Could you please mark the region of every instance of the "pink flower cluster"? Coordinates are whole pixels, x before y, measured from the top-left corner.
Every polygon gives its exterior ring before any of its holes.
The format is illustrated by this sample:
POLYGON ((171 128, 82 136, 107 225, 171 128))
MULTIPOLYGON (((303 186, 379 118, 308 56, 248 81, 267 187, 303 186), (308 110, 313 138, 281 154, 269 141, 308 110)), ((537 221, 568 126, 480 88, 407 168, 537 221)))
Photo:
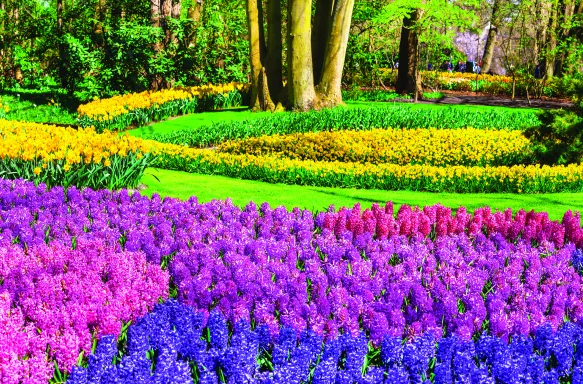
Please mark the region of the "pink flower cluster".
POLYGON ((148 263, 143 252, 120 252, 104 246, 101 241, 80 242, 75 249, 54 243, 50 245, 40 245, 24 250, 17 245, 0 247, 0 290, 10 295, 14 306, 27 320, 29 325, 38 331, 49 346, 49 359, 55 359, 61 369, 68 370, 77 360, 81 351, 88 355, 91 350, 93 336, 108 334, 118 335, 124 322, 136 319, 151 310, 160 298, 166 299, 168 295, 169 275, 160 266, 148 263))
POLYGON ((555 246, 562 247, 565 242, 573 242, 578 248, 583 247, 583 229, 581 225, 580 214, 569 211, 565 214, 562 224, 551 220, 546 212, 539 212, 519 210, 514 216, 510 208, 502 212, 493 212, 490 207, 477 208, 473 215, 467 212, 466 208, 460 207, 454 215, 451 209, 440 205, 428 206, 421 208, 402 205, 395 218, 393 205, 390 201, 383 209, 375 204, 372 208, 361 211, 360 204, 356 204, 353 209, 342 208, 337 212, 328 212, 319 217, 322 227, 334 231, 337 236, 346 231, 351 231, 357 236, 366 232, 371 233, 381 240, 397 235, 413 236, 443 236, 460 234, 464 233, 471 237, 475 237, 479 233, 490 235, 497 233, 511 241, 520 239, 526 241, 534 241, 539 244, 548 241, 553 242, 555 246))
POLYGON ((33 325, 25 323, 25 317, 19 308, 13 308, 9 293, 0 293, 0 383, 47 383, 52 375, 52 368, 47 359, 46 352, 46 343, 44 337, 38 334, 33 325))

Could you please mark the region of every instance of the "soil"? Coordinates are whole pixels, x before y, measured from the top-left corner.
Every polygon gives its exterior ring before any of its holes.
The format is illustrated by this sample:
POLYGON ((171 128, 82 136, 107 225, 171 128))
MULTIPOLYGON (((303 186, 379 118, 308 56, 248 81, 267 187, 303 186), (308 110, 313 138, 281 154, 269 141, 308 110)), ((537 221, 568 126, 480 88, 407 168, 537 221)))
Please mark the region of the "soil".
POLYGON ((568 99, 550 98, 530 99, 530 103, 526 98, 515 98, 513 101, 510 97, 504 96, 496 96, 472 92, 460 92, 442 91, 445 95, 444 99, 436 100, 427 100, 419 101, 424 103, 445 104, 485 105, 486 106, 498 106, 524 108, 560 109, 559 108, 567 109, 573 107, 573 103, 568 99))

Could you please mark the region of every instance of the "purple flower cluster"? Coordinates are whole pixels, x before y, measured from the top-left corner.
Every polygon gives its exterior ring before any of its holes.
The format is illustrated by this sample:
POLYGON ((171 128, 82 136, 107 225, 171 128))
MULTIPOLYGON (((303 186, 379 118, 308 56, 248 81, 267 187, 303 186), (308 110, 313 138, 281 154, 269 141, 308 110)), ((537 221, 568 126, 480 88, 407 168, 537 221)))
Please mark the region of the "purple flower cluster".
MULTIPOLYGON (((125 252, 113 251, 97 241, 87 242, 78 242, 75 250, 57 243, 49 245, 40 244, 26 249, 16 246, 7 245, 0 247, 0 292, 11 297, 16 317, 20 314, 27 320, 25 326, 38 331, 44 343, 43 351, 46 355, 48 343, 48 358, 55 360, 61 369, 67 370, 76 362, 82 350, 86 356, 91 350, 93 338, 103 334, 118 335, 124 322, 136 319, 151 310, 160 298, 168 298, 169 275, 158 266, 147 262, 144 254, 140 252, 125 252)), ((32 361, 26 364, 36 364, 32 361)))
POLYGON ((244 320, 268 325, 272 333, 277 333, 281 324, 299 330, 307 328, 329 340, 344 332, 356 335, 362 330, 368 331, 376 344, 387 334, 399 337, 413 337, 429 332, 440 336, 454 333, 466 340, 486 329, 496 336, 506 339, 514 335, 531 333, 542 324, 550 323, 555 330, 567 319, 576 322, 583 320, 583 279, 571 265, 574 246, 570 244, 558 249, 549 241, 536 248, 525 242, 511 243, 498 234, 488 238, 479 233, 472 242, 466 235, 443 236, 434 240, 396 236, 377 241, 366 235, 341 237, 326 229, 316 238, 290 235, 292 228, 280 227, 288 240, 277 242, 261 235, 252 241, 241 241, 235 238, 210 244, 193 243, 190 250, 178 252, 170 264, 170 270, 179 292, 179 299, 201 311, 217 308, 233 323, 244 320))
MULTIPOLYGON (((583 279, 578 273, 583 269, 583 233, 579 213, 567 212, 562 223, 551 221, 545 213, 478 210, 471 215, 462 207, 455 213, 440 205, 421 208, 402 206, 395 215, 390 202, 385 208, 329 210, 316 215, 306 210, 278 208, 251 203, 241 210, 228 200, 199 204, 195 197, 185 201, 145 197, 136 193, 37 187, 28 182, 0 180, 0 244, 15 244, 0 253, 0 291, 7 291, 23 315, 39 326, 61 367, 76 361, 80 350, 89 351, 91 335, 118 334, 121 323, 144 313, 169 290, 168 273, 172 278, 179 303, 190 305, 189 314, 165 315, 156 312, 142 321, 174 324, 167 333, 160 324, 158 335, 173 335, 182 316, 201 330, 209 323, 206 345, 199 344, 196 331, 187 343, 136 337, 149 345, 129 350, 127 363, 114 364, 113 377, 142 377, 138 365, 163 382, 171 375, 187 378, 185 360, 196 361, 200 382, 214 382, 217 369, 233 382, 246 382, 244 377, 281 382, 309 379, 319 384, 340 376, 348 383, 361 365, 349 361, 348 350, 363 354, 386 343, 387 337, 416 342, 406 344, 398 364, 377 366, 396 381, 403 377, 425 377, 427 349, 421 341, 433 335, 436 341, 455 339, 457 349, 486 334, 511 345, 517 340, 530 340, 546 325, 554 335, 567 322, 579 324, 583 321, 583 279), (256 351, 274 338, 278 340, 270 353, 279 366, 266 375, 264 369, 255 367, 256 351), (325 349, 315 351, 316 340, 326 341, 325 349), (412 344, 419 355, 408 355, 412 344)), ((466 373, 450 373, 456 382, 485 375, 481 364, 466 373)), ((109 372, 110 358, 96 358, 92 366, 109 372)), ((459 361, 477 355, 478 351, 460 352, 459 361)), ((104 342, 103 354, 116 352, 104 342)), ((366 371, 369 377, 378 377, 375 369, 366 371)), ((91 375, 92 368, 78 375, 91 375)))
POLYGON ((510 343, 490 335, 482 335, 478 340, 463 340, 455 335, 437 340, 430 334, 425 334, 408 343, 397 337, 386 336, 378 349, 371 349, 369 340, 363 333, 356 336, 344 334, 326 342, 311 332, 299 332, 284 326, 277 337, 271 339, 263 325, 251 330, 249 323, 241 322, 229 330, 226 320, 217 312, 211 312, 206 325, 203 315, 186 306, 171 300, 156 307, 154 311, 129 327, 127 351, 119 358, 115 337, 104 337, 89 360, 87 367, 74 367, 68 384, 103 383, 192 383, 218 384, 221 377, 226 383, 287 384, 298 383, 331 384, 429 383, 432 376, 435 384, 458 383, 558 383, 560 379, 571 379, 571 383, 581 383, 583 379, 583 328, 568 322, 555 333, 549 325, 540 327, 532 337, 515 337, 510 343))

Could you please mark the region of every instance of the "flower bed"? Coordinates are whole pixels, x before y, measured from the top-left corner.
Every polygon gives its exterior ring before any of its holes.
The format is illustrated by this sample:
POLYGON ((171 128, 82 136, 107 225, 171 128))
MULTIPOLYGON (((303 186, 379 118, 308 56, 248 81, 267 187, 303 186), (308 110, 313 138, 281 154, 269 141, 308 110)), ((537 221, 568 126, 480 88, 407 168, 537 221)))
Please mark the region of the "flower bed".
POLYGON ((448 165, 478 166, 493 165, 512 165, 524 163, 528 158, 531 143, 519 131, 466 129, 393 129, 389 128, 366 131, 340 131, 267 136, 223 142, 217 148, 218 152, 241 155, 246 154, 257 156, 267 155, 299 160, 353 162, 379 164, 388 163, 401 165, 420 164, 441 166, 448 165))
MULTIPOLYGON (((583 264, 583 232, 579 214, 567 212, 562 222, 551 221, 545 213, 504 211, 499 213, 483 207, 470 214, 462 207, 456 212, 438 205, 421 209, 403 206, 395 213, 392 204, 361 211, 360 206, 318 213, 250 204, 242 209, 222 200, 200 205, 195 198, 185 201, 118 192, 36 187, 30 182, 0 180, 0 242, 7 245, 5 258, 0 258, 2 289, 10 291, 17 310, 5 315, 13 328, 27 330, 27 321, 43 324, 43 319, 58 319, 87 307, 102 316, 73 330, 95 329, 94 337, 103 339, 93 357, 79 359, 89 369, 74 368, 71 382, 93 382, 97 376, 137 381, 140 377, 159 381, 190 382, 216 382, 217 377, 236 383, 244 372, 251 382, 284 382, 303 377, 314 383, 353 382, 360 373, 376 384, 381 376, 405 382, 429 379, 435 382, 449 382, 448 375, 479 374, 492 380, 530 374, 535 383, 543 377, 579 378, 581 368, 579 324, 583 317, 583 278, 578 274, 583 264), (168 275, 158 266, 167 267, 174 284, 169 288, 181 304, 171 301, 136 323, 118 340, 103 335, 118 332, 121 324, 142 311, 168 290, 168 275), (48 302, 59 313, 46 313, 34 302, 48 302), (72 305, 76 301, 88 302, 89 307, 72 305), (152 285, 141 283, 149 276, 152 285)), ((73 364, 91 336, 54 354, 54 358, 73 364)), ((33 338, 19 353, 40 356, 33 338)), ((52 330, 57 323, 53 321, 42 326, 52 330)))
POLYGON ((541 327, 534 337, 516 338, 509 344, 494 336, 484 336, 472 342, 452 336, 437 341, 430 333, 406 344, 396 337, 386 337, 377 349, 371 349, 367 337, 363 334, 353 336, 346 334, 322 345, 322 339, 310 332, 299 333, 285 326, 272 342, 261 326, 251 330, 248 323, 238 323, 231 334, 221 314, 215 313, 211 315, 206 329, 202 317, 186 306, 170 301, 161 305, 130 328, 127 353, 121 359, 121 364, 111 364, 116 352, 115 338, 103 338, 87 368, 76 368, 68 382, 72 384, 82 384, 99 381, 112 382, 123 379, 144 382, 151 378, 153 382, 193 383, 192 376, 200 383, 218 383, 220 378, 229 383, 306 383, 321 384, 344 383, 431 383, 442 384, 455 382, 510 383, 519 380, 535 383, 558 383, 560 378, 576 383, 583 379, 583 329, 569 322, 556 333, 548 327, 541 327), (157 365, 147 357, 152 355, 151 350, 158 353, 157 365))
POLYGON ((347 130, 360 130, 365 131, 377 128, 401 128, 414 129, 425 128, 456 129, 465 128, 523 130, 540 124, 535 111, 491 110, 487 111, 479 110, 469 113, 467 109, 452 107, 438 107, 427 109, 416 109, 411 106, 403 105, 401 106, 382 106, 351 108, 340 107, 326 110, 296 113, 276 113, 264 117, 242 121, 222 122, 192 130, 181 130, 168 134, 152 135, 150 138, 159 142, 197 147, 209 147, 228 140, 243 139, 268 135, 347 130))
POLYGON ((157 152, 156 160, 153 165, 160 168, 206 174, 214 174, 273 183, 280 183, 330 187, 337 187, 371 189, 467 193, 536 193, 579 192, 583 191, 583 165, 572 164, 565 166, 516 165, 508 166, 448 166, 442 167, 422 164, 404 165, 383 163, 379 164, 333 161, 329 162, 281 158, 273 155, 258 156, 223 153, 212 150, 193 149, 177 146, 168 146, 157 152))
POLYGON ((161 121, 173 116, 201 111, 232 107, 242 105, 242 94, 249 91, 249 86, 235 83, 218 85, 210 85, 182 88, 165 89, 160 91, 149 91, 116 96, 106 99, 99 99, 78 107, 79 124, 84 127, 94 126, 98 131, 109 130, 123 130, 133 125, 138 126, 143 126, 152 121, 161 121))
POLYGON ((24 178, 52 186, 59 185, 67 187, 71 185, 114 189, 125 187, 136 187, 147 165, 151 163, 150 151, 152 146, 145 141, 127 136, 116 135, 108 131, 101 134, 90 128, 78 130, 48 125, 0 120, 0 177, 8 179, 24 178))
MULTIPOLYGON (((76 246, 74 250, 67 246, 55 243, 48 246, 40 242, 25 250, 21 247, 4 242, 0 249, 0 273, 2 305, 0 316, 22 332, 20 336, 1 333, 0 339, 9 338, 15 341, 20 337, 26 341, 16 350, 0 371, 0 379, 7 368, 15 369, 7 375, 13 375, 14 382, 46 383, 53 364, 63 371, 68 371, 83 355, 89 355, 95 338, 102 334, 119 335, 124 324, 145 314, 158 300, 168 298, 169 274, 161 270, 159 266, 147 263, 143 252, 125 252, 105 247, 101 241, 73 241, 76 246), (14 357, 30 355, 32 359, 26 364, 14 357)), ((5 229, 4 234, 12 232, 5 229)), ((8 340, 4 339, 2 345, 8 340)))

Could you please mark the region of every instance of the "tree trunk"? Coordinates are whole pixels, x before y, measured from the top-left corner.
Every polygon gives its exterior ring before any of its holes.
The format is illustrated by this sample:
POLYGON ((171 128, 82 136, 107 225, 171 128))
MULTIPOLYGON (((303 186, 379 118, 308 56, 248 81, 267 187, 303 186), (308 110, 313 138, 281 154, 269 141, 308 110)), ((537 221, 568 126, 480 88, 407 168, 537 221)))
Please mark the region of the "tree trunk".
POLYGON ((283 69, 282 65, 283 59, 282 35, 281 28, 282 22, 281 5, 280 0, 269 0, 267 7, 268 32, 266 66, 266 71, 269 93, 275 105, 282 102, 283 96, 283 85, 282 81, 283 69))
POLYGON ((320 83, 323 70, 325 54, 331 27, 334 8, 334 0, 316 0, 316 10, 313 24, 312 39, 312 57, 314 77, 316 84, 320 83))
POLYGON ((314 83, 312 60, 311 35, 311 0, 288 0, 288 54, 288 105, 290 109, 301 111, 313 109, 317 104, 314 83))
MULTIPOLYGON (((564 10, 562 23, 561 34, 561 41, 565 41, 569 38, 572 21, 575 10, 575 4, 574 0, 564 0, 564 10)), ((563 72, 568 49, 565 47, 560 53, 557 58, 556 63, 556 73, 555 75, 560 77, 563 76, 563 72)))
POLYGON ((188 8, 187 13, 187 17, 192 23, 192 29, 188 38, 188 43, 190 47, 194 47, 196 44, 196 37, 197 35, 196 30, 200 25, 203 8, 203 0, 193 0, 192 5, 188 8))
POLYGON ((269 91, 268 83, 266 79, 266 73, 263 64, 266 56, 265 39, 263 28, 263 12, 261 0, 247 0, 246 5, 250 51, 250 72, 252 88, 252 92, 250 106, 253 110, 274 110, 275 106, 270 96, 269 91))
POLYGON ((415 29, 415 25, 419 18, 421 10, 418 9, 410 13, 409 17, 404 17, 399 49, 399 63, 396 87, 397 93, 404 94, 413 94, 415 98, 422 98, 421 78, 418 68, 419 46, 419 41, 418 34, 415 29))
POLYGON ((488 73, 491 67, 494 51, 496 44, 498 28, 501 21, 502 11, 501 0, 494 0, 494 1, 488 34, 487 39, 484 50, 484 54, 482 58, 482 73, 488 73))
POLYGON ((66 89, 68 89, 68 83, 66 74, 65 57, 65 47, 63 39, 63 15, 62 17, 63 9, 63 0, 57 0, 57 33, 59 56, 59 74, 61 82, 61 86, 66 89))
POLYGON ((323 69, 321 81, 318 88, 324 106, 335 106, 342 102, 341 86, 342 76, 350 29, 352 12, 354 5, 354 0, 336 0, 332 20, 328 42, 325 53, 323 69))
POLYGON ((556 53, 555 51, 557 44, 556 36, 557 34, 558 3, 558 0, 554 0, 552 6, 549 29, 548 30, 548 40, 546 50, 546 56, 545 60, 546 64, 546 77, 550 78, 554 76, 555 60, 556 53))

